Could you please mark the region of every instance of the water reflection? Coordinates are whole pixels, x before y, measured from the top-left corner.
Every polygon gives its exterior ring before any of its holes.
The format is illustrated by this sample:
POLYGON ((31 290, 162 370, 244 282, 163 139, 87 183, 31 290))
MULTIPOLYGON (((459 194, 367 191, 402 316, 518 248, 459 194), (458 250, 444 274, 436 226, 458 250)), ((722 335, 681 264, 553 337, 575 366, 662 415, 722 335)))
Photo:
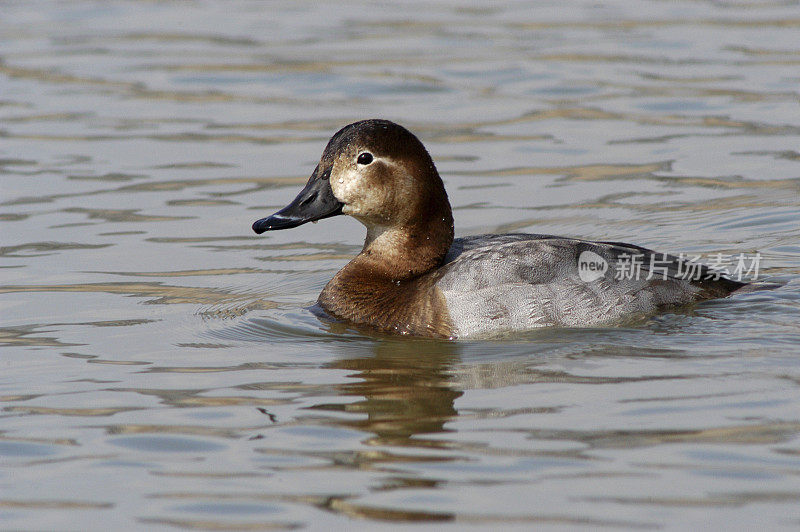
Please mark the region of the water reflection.
POLYGON ((455 388, 451 370, 459 361, 459 345, 451 342, 435 341, 411 341, 386 340, 375 343, 373 355, 338 359, 326 365, 327 368, 352 370, 350 377, 358 380, 337 386, 337 392, 346 397, 360 397, 358 401, 345 404, 318 404, 314 409, 366 414, 366 419, 355 420, 348 418, 341 423, 345 426, 374 433, 365 443, 373 445, 418 446, 442 446, 441 440, 426 440, 416 436, 445 432, 444 424, 458 414, 453 402, 464 393, 455 388))

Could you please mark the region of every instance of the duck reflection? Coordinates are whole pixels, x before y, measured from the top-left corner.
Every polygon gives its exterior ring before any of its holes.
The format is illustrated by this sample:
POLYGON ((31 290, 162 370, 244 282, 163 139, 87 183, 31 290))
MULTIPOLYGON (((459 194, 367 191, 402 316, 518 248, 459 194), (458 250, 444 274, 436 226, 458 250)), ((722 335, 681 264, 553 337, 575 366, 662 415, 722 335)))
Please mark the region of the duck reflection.
POLYGON ((459 346, 449 342, 426 340, 407 339, 380 341, 373 346, 371 355, 343 358, 328 364, 329 368, 352 370, 355 381, 337 386, 343 396, 359 396, 361 400, 346 404, 321 404, 314 408, 324 410, 334 410, 366 414, 366 419, 344 420, 343 425, 375 434, 365 443, 379 445, 438 446, 439 441, 419 439, 417 435, 447 432, 444 424, 458 414, 453 402, 464 393, 454 388, 454 382, 450 370, 459 360, 459 346))

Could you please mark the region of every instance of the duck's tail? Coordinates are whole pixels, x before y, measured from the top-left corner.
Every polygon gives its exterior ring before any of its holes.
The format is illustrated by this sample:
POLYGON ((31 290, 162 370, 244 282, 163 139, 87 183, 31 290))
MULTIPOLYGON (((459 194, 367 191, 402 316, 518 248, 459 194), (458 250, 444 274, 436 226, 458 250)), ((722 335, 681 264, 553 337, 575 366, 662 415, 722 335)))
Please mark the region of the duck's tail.
POLYGON ((747 283, 740 287, 733 290, 730 295, 747 293, 765 290, 773 290, 781 287, 785 285, 785 282, 764 281, 756 281, 747 283))

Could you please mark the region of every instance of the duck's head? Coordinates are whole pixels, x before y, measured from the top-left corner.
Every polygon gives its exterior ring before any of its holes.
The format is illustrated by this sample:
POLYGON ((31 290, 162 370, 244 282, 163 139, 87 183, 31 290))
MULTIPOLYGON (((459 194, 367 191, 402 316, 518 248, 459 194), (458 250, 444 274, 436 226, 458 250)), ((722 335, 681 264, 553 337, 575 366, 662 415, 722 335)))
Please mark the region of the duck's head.
POLYGON ((399 125, 386 120, 371 119, 353 123, 339 130, 329 141, 318 164, 304 188, 290 204, 271 216, 255 221, 252 229, 259 234, 269 230, 287 229, 340 214, 351 215, 368 227, 367 245, 387 229, 402 229, 407 233, 429 238, 433 236, 440 240, 449 238, 448 248, 452 239, 452 214, 444 187, 432 160, 424 146, 411 132, 399 125))

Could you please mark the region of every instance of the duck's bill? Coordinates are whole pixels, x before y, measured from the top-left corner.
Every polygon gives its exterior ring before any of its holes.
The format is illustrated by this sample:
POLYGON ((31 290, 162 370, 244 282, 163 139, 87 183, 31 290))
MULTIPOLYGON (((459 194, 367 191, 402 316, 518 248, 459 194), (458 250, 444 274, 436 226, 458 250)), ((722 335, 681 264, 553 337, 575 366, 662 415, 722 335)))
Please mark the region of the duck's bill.
POLYGON ((257 235, 270 230, 276 230, 293 228, 306 223, 342 214, 343 205, 334 195, 329 181, 330 170, 320 173, 318 166, 306 185, 294 200, 288 205, 271 216, 256 221, 252 226, 257 235))

